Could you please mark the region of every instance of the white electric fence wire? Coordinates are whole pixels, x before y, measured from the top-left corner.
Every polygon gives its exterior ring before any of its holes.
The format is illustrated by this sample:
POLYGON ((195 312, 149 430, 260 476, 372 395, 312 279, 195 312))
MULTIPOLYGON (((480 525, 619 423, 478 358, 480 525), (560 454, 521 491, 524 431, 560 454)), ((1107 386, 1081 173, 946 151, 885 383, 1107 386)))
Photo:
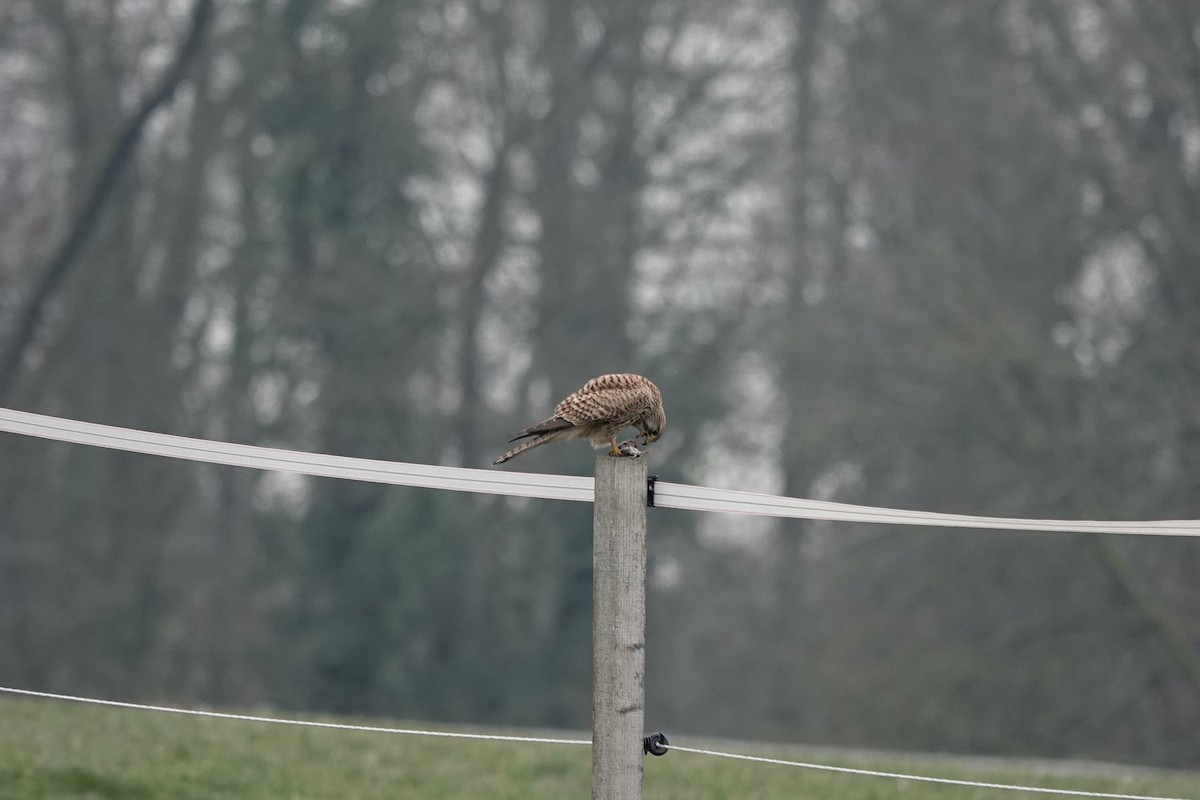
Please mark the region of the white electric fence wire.
POLYGON ((353 731, 461 739, 544 744, 591 745, 590 739, 574 739, 520 736, 438 731, 359 725, 279 718, 152 705, 100 699, 6 687, 0 687, 0 692, 39 698, 82 703, 127 709, 252 722, 353 731))
MULTIPOLYGON (((399 734, 454 739, 496 741, 520 743, 590 746, 590 739, 576 739, 485 734, 359 725, 279 718, 124 702, 6 687, 0 687, 0 692, 45 699, 74 702, 126 709, 251 722, 375 733, 399 734)), ((867 777, 885 778, 978 788, 1041 793, 1121 800, 1188 800, 1184 798, 1095 792, 982 782, 889 772, 794 761, 663 744, 669 750, 750 762, 795 767, 867 777)))
POLYGON ((895 779, 965 787, 1098 798, 1108 798, 1116 800, 1186 800, 1183 798, 1168 798, 1157 796, 1106 793, 976 781, 899 773, 803 762, 685 747, 669 744, 663 744, 668 750, 744 761, 870 777, 895 779))
POLYGON ((872 507, 670 483, 660 481, 655 483, 655 506, 679 509, 801 519, 965 528, 978 528, 1008 530, 1180 536, 1200 536, 1200 520, 1130 521, 1086 521, 1006 518, 927 512, 872 507))
MULTIPOLYGON (((196 461, 317 476, 429 488, 515 496, 590 502, 594 501, 594 481, 589 477, 510 472, 361 459, 228 443, 127 429, 0 408, 0 432, 196 461)), ((655 482, 655 507, 816 520, 947 527, 1149 535, 1200 536, 1200 520, 1132 521, 1084 521, 1002 518, 889 509, 660 482, 655 482)))
POLYGON ((53 440, 201 462, 396 485, 514 496, 592 502, 594 498, 593 478, 459 468, 364 459, 212 441, 90 423, 0 408, 0 431, 53 440))

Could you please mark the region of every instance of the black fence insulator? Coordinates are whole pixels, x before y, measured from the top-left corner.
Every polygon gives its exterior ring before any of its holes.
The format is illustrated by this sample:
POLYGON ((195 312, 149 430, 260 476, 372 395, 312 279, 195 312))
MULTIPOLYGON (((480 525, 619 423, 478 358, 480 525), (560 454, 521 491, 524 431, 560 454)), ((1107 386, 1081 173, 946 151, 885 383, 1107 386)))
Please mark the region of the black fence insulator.
POLYGON ((655 485, 659 475, 650 475, 647 480, 647 507, 655 507, 655 485))
POLYGON ((662 732, 654 732, 644 737, 643 741, 644 753, 656 756, 661 756, 667 753, 669 743, 667 737, 662 732))

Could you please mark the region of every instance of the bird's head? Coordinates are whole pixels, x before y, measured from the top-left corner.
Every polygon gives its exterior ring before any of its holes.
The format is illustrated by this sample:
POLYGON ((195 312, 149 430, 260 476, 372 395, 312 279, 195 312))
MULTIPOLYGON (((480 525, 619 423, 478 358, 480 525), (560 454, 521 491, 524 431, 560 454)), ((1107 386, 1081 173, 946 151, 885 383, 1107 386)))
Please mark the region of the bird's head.
POLYGON ((641 427, 641 431, 647 444, 657 441, 665 430, 666 424, 665 412, 660 408, 656 409, 646 416, 641 427))

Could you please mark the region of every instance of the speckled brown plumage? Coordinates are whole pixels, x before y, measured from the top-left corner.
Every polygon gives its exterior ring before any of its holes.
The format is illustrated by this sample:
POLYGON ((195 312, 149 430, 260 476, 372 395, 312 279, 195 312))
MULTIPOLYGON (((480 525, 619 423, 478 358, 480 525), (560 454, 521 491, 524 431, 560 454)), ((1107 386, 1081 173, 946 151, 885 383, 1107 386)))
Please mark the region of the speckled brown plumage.
POLYGON ((649 379, 637 374, 621 373, 600 376, 589 381, 581 388, 564 399, 555 407, 553 416, 519 432, 509 442, 528 439, 496 460, 493 464, 501 464, 528 450, 550 442, 574 439, 588 439, 597 449, 608 445, 611 455, 617 456, 625 454, 617 447, 616 437, 625 427, 634 427, 648 444, 660 438, 666 423, 661 393, 649 379))

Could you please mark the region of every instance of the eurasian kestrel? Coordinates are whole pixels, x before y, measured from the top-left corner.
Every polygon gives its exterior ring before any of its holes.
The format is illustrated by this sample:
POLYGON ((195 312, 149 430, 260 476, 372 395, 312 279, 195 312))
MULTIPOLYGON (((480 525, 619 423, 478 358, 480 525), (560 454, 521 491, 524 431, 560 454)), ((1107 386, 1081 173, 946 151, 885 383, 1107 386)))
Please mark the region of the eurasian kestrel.
POLYGON ((501 464, 528 450, 550 442, 584 438, 590 440, 595 448, 610 447, 610 455, 638 454, 636 448, 617 445, 616 438, 622 429, 633 426, 648 444, 660 438, 665 428, 666 422, 661 393, 654 383, 641 375, 624 373, 603 375, 592 379, 581 388, 564 399, 555 407, 553 416, 517 433, 509 442, 530 438, 497 459, 494 464, 501 464))

